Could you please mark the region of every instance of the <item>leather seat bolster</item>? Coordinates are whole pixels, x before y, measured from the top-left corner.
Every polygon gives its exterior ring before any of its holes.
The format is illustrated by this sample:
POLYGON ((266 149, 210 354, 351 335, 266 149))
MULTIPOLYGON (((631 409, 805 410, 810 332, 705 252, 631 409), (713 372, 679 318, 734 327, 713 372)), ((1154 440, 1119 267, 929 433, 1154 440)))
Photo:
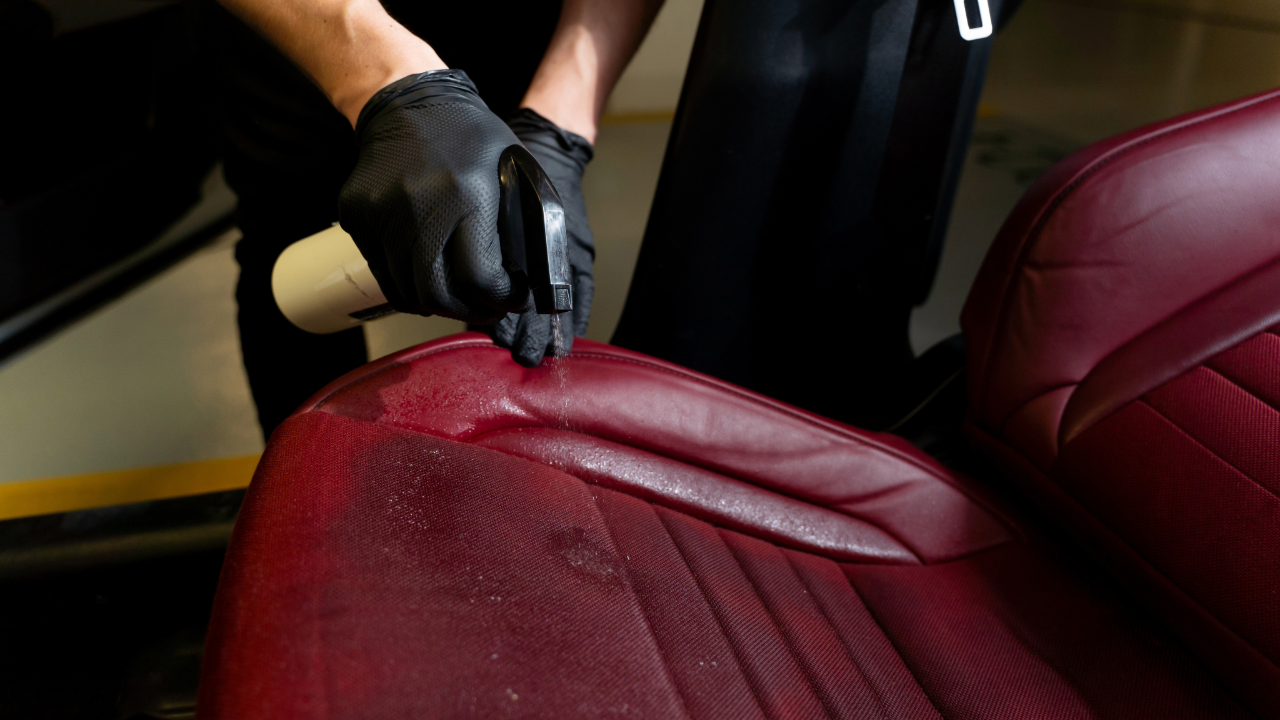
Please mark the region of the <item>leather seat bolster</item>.
POLYGON ((510 363, 509 353, 478 334, 465 334, 426 345, 351 373, 324 390, 298 413, 318 411, 464 442, 471 442, 552 464, 568 461, 582 479, 632 492, 708 520, 765 536, 793 547, 820 547, 841 557, 872 562, 938 562, 967 555, 1012 539, 1019 532, 979 487, 894 436, 852 428, 688 370, 620 349, 580 339, 568 361, 550 360, 533 370, 510 363), (790 517, 783 527, 765 518, 790 517))

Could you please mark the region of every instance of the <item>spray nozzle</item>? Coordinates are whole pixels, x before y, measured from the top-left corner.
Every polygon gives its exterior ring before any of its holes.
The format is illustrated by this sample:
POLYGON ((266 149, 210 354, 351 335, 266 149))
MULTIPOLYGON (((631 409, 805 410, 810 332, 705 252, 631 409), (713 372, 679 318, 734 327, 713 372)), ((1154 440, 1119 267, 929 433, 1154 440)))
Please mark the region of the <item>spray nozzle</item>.
POLYGON ((549 177, 531 154, 523 146, 515 145, 506 149, 501 156, 499 168, 501 195, 498 226, 504 259, 511 274, 521 273, 527 278, 538 314, 556 314, 570 311, 573 307, 572 275, 568 257, 567 236, 563 204, 549 177))

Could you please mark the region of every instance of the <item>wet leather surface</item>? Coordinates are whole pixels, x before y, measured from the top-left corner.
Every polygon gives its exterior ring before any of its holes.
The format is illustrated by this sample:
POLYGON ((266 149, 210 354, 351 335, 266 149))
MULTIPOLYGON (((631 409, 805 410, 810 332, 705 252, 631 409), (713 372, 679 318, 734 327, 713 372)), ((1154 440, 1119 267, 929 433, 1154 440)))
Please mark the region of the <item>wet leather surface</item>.
POLYGON ((530 369, 513 364, 482 335, 466 334, 425 345, 349 376, 317 395, 309 408, 465 442, 480 442, 555 464, 556 444, 569 444, 568 461, 579 468, 596 456, 589 469, 593 482, 655 487, 641 477, 660 477, 666 497, 679 498, 679 508, 696 516, 768 526, 783 508, 809 507, 810 520, 796 522, 776 540, 794 531, 800 545, 812 541, 810 525, 837 522, 853 534, 827 540, 866 560, 907 562, 938 561, 963 555, 1007 541, 1012 535, 996 511, 977 498, 980 489, 895 436, 858 430, 707 377, 625 350, 579 339, 570 357, 530 369), (494 434, 524 431, 520 443, 498 443, 494 434))

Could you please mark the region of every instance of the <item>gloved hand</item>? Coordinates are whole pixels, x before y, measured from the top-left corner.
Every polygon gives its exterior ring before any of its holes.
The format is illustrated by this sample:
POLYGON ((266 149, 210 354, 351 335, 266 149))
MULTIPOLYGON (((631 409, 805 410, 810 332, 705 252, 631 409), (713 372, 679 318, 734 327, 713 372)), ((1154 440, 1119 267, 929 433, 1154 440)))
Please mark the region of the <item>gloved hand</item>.
MULTIPOLYGON (((565 352, 571 349, 574 336, 582 337, 586 331, 594 291, 593 274, 594 248, 593 237, 588 224, 581 184, 584 169, 593 156, 592 145, 583 137, 562 129, 533 110, 519 109, 506 123, 547 173, 561 198, 565 211, 569 258, 573 279, 573 310, 561 316, 561 343, 565 352)), ((529 367, 537 366, 554 345, 551 316, 538 314, 532 309, 512 312, 499 321, 494 330, 495 343, 510 349, 518 362, 529 367)))
POLYGON ((359 114, 355 133, 359 149, 357 164, 339 194, 339 216, 342 227, 352 236, 391 305, 398 310, 424 315, 436 314, 477 324, 492 324, 512 312, 520 313, 533 307, 526 280, 513 278, 504 267, 497 225, 500 196, 498 172, 500 153, 519 142, 508 126, 488 109, 464 71, 440 70, 407 77, 384 88, 372 97, 359 114))

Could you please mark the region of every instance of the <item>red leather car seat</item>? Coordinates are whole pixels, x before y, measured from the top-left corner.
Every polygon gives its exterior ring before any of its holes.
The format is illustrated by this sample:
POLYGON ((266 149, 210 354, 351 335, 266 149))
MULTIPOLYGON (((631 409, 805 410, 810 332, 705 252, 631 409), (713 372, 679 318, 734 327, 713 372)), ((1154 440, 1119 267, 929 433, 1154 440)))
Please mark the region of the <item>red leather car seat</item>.
POLYGON ((1280 460, 1280 100, 1273 92, 1138 130, 1086 149, 1057 166, 1024 197, 998 236, 967 301, 962 322, 970 352, 970 436, 987 456, 999 461, 1014 487, 1028 492, 1142 597, 1168 627, 1252 704, 1280 714, 1280 460))
POLYGON ((1280 321, 1280 286, 1259 279, 1280 261, 1270 194, 1280 167, 1280 100, 1271 94, 1131 134, 1074 156, 1038 183, 1003 229, 965 310, 971 347, 972 437, 1004 470, 998 482, 1031 495, 1093 553, 1082 555, 981 484, 943 467, 896 437, 851 428, 651 358, 581 340, 568 358, 525 370, 479 334, 455 336, 373 363, 329 386, 276 431, 250 489, 227 556, 206 647, 199 711, 202 718, 295 717, 1032 718, 1210 718, 1279 714, 1271 651, 1280 621, 1276 567, 1279 339, 1264 330, 1280 321), (1133 582, 1114 586, 1096 559, 1133 582))

